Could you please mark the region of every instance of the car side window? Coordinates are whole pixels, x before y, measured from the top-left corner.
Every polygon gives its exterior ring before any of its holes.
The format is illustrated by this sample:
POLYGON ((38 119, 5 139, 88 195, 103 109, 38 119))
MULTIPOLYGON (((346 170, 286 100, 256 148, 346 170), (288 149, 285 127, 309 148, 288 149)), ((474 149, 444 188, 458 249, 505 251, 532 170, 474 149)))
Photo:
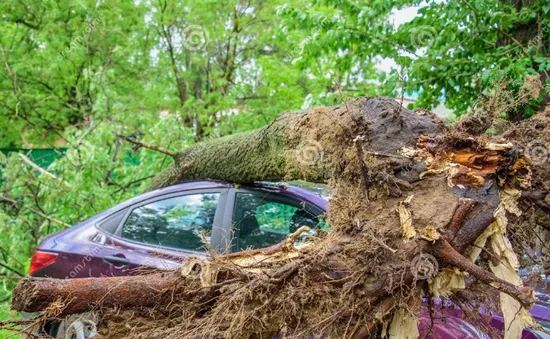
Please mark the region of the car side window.
POLYGON ((305 203, 299 200, 280 196, 276 194, 259 192, 250 193, 248 192, 237 192, 236 195, 232 221, 233 233, 232 251, 239 251, 247 249, 258 249, 277 244, 284 240, 288 234, 293 233, 301 226, 308 226, 313 229, 320 227, 322 218, 314 215, 305 208, 305 203))
POLYGON ((151 245, 195 251, 205 251, 204 241, 210 243, 214 218, 219 199, 220 193, 200 193, 174 197, 153 202, 134 209, 127 218, 122 229, 122 237, 129 240, 151 245))

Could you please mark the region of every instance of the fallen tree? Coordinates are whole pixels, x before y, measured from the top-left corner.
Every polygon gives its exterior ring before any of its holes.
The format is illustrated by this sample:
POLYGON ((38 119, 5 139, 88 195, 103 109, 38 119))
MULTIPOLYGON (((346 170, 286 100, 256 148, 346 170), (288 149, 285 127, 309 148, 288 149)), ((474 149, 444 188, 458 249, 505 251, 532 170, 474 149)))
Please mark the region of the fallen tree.
POLYGON ((219 138, 196 144, 175 155, 173 164, 169 169, 155 177, 151 186, 157 188, 187 180, 208 178, 224 180, 236 183, 269 180, 273 181, 292 178, 301 179, 313 182, 325 181, 340 176, 341 170, 347 167, 346 159, 341 153, 351 145, 355 153, 354 138, 366 138, 356 144, 366 146, 371 152, 394 153, 401 147, 414 145, 419 134, 434 135, 442 131, 442 126, 429 115, 421 115, 405 110, 389 99, 365 98, 352 103, 328 108, 318 108, 307 111, 282 113, 268 125, 260 129, 219 138))
MULTIPOLYGON (((311 181, 328 181, 335 191, 326 216, 332 231, 312 240, 311 245, 297 250, 293 245, 295 234, 283 243, 268 249, 213 256, 211 260, 190 260, 177 272, 132 277, 75 279, 67 281, 33 278, 22 280, 14 291, 13 308, 20 311, 44 311, 45 318, 96 310, 100 317, 99 333, 108 338, 135 337, 137 332, 143 338, 249 337, 269 337, 277 333, 298 337, 317 335, 338 338, 378 337, 382 332, 396 338, 415 337, 422 296, 447 300, 471 315, 473 305, 500 308, 505 318, 507 338, 517 338, 525 326, 536 326, 527 311, 535 301, 533 287, 525 287, 517 273, 520 261, 507 237, 508 219, 523 220, 521 197, 548 209, 544 196, 548 193, 536 178, 533 192, 533 172, 529 159, 513 144, 502 138, 470 135, 462 128, 447 128, 432 114, 423 110, 409 111, 390 98, 362 98, 355 101, 334 107, 283 113, 270 124, 261 129, 200 143, 174 155, 174 165, 153 180, 152 189, 191 179, 217 179, 240 183, 262 180, 301 179, 311 181), (122 318, 128 326, 116 325, 122 318)), ((517 252, 522 253, 525 248, 516 246, 517 252)), ((489 326, 480 319, 479 326, 489 326)))

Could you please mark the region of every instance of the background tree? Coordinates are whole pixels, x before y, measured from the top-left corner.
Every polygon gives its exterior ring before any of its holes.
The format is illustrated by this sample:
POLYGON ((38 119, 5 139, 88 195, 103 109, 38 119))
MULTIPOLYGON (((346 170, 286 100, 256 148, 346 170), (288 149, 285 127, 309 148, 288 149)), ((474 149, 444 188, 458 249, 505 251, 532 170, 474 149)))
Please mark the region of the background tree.
POLYGON ((15 277, 26 272, 33 249, 45 235, 68 227, 138 193, 151 176, 169 163, 166 155, 126 142, 122 136, 134 141, 161 145, 167 149, 181 149, 210 134, 221 135, 262 126, 280 111, 300 108, 306 93, 316 85, 289 60, 294 50, 293 37, 281 28, 275 11, 279 3, 275 1, 182 2, 170 1, 103 1, 85 0, 70 2, 25 0, 0 4, 0 143, 0 148, 67 148, 58 150, 60 158, 48 167, 40 168, 33 160, 15 153, 1 157, 0 218, 0 275, 4 276, 0 301, 8 300, 15 277))
MULTIPOLYGON (((543 1, 515 1, 507 0, 471 1, 467 0, 429 1, 403 0, 360 2, 344 0, 323 0, 319 1, 306 1, 281 7, 288 18, 287 24, 291 27, 315 32, 306 42, 304 63, 308 65, 330 56, 338 61, 332 64, 332 71, 341 75, 343 91, 356 94, 364 82, 373 81, 373 76, 357 76, 384 58, 394 59, 396 66, 387 74, 379 74, 378 84, 384 94, 396 96, 403 91, 420 93, 415 105, 419 107, 434 107, 443 99, 447 107, 460 114, 466 112, 480 95, 485 95, 498 82, 505 81, 518 92, 526 75, 540 75, 544 84, 548 80, 549 54, 550 5, 543 1), (392 21, 398 11, 413 6, 419 6, 418 15, 412 20, 395 27, 392 21)), ((515 119, 531 115, 542 106, 547 95, 544 91, 539 98, 528 105, 505 112, 515 119)))

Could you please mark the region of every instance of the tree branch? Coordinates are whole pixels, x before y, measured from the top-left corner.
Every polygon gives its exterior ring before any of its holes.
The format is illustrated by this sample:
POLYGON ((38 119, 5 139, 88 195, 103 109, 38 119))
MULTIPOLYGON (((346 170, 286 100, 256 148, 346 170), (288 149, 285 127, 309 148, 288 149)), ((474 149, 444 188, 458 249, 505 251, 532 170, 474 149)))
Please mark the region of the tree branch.
POLYGON ((26 275, 17 270, 7 265, 0 262, 0 266, 18 275, 22 277, 26 277, 24 276, 26 275))
POLYGON ((172 157, 175 157, 177 153, 158 146, 147 143, 140 141, 135 140, 129 137, 122 135, 117 135, 121 138, 139 147, 143 147, 154 150, 161 153, 168 155, 172 157))
POLYGON ((28 210, 52 222, 58 223, 62 225, 67 227, 71 227, 71 225, 55 218, 47 216, 47 215, 33 208, 17 202, 17 201, 11 199, 0 195, 0 200, 8 202, 13 204, 14 205, 20 205, 22 209, 23 208, 28 210))
POLYGON ((33 168, 40 172, 41 174, 57 180, 62 181, 62 179, 58 177, 44 169, 39 166, 35 163, 31 161, 28 157, 21 153, 18 153, 19 157, 23 160, 22 161, 29 165, 33 168))
POLYGON ((534 304, 535 300, 533 291, 529 288, 514 285, 497 277, 490 272, 478 266, 473 262, 468 259, 454 249, 449 242, 441 238, 441 239, 436 240, 433 246, 434 251, 433 253, 436 258, 451 266, 455 266, 461 270, 465 271, 482 282, 497 289, 501 292, 508 294, 521 303, 524 307, 529 308, 534 304))

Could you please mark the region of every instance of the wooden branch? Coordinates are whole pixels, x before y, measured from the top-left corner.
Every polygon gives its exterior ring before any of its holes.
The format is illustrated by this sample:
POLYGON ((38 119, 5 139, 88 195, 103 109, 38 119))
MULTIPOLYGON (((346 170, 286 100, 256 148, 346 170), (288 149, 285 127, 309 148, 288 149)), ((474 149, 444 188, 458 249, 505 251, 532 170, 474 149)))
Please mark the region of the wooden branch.
POLYGON ((476 204, 476 201, 466 198, 460 198, 452 217, 446 229, 447 231, 447 239, 453 239, 461 228, 472 207, 476 204))
POLYGON ((220 256, 220 258, 225 258, 234 260, 236 258, 248 257, 260 254, 261 255, 269 255, 274 254, 278 252, 290 251, 295 250, 294 246, 294 242, 303 234, 310 231, 312 229, 307 226, 301 226, 293 233, 287 236, 284 240, 279 243, 265 248, 245 250, 237 252, 225 254, 220 256))
POLYGON ((458 252, 463 253, 466 248, 475 242, 475 241, 494 220, 494 212, 496 207, 486 204, 479 204, 476 206, 472 207, 468 218, 461 227, 457 230, 456 235, 451 242, 453 246, 458 252))
POLYGON ((176 282, 181 273, 175 272, 170 274, 160 273, 139 276, 125 277, 82 278, 72 279, 30 278, 21 280, 13 292, 12 308, 17 311, 34 312, 46 310, 51 302, 62 301, 64 307, 60 315, 86 312, 100 306, 106 307, 121 306, 119 307, 152 306, 171 300, 171 295, 165 294, 176 282))
POLYGON ((40 27, 36 25, 34 25, 22 19, 18 19, 14 21, 17 24, 21 24, 27 27, 28 28, 35 30, 38 30, 40 27))
POLYGON ((10 271, 22 277, 26 276, 25 275, 14 268, 12 268, 9 266, 5 264, 2 264, 0 261, 0 266, 1 266, 8 270, 9 271, 10 271))
POLYGON ((497 289, 498 290, 511 296, 528 309, 535 303, 535 299, 533 290, 529 288, 514 285, 497 277, 492 273, 478 266, 473 262, 455 250, 448 241, 440 238, 433 245, 433 255, 439 260, 451 266, 457 267, 459 269, 468 273, 482 282, 497 289))
MULTIPOLYGON (((162 9, 160 13, 161 17, 160 29, 156 28, 158 29, 160 35, 164 38, 168 48, 168 52, 170 59, 176 82, 180 104, 182 107, 184 105, 188 97, 187 86, 182 76, 176 61, 175 51, 172 40, 172 36, 170 32, 170 27, 172 24, 168 25, 168 30, 165 24, 165 20, 164 15, 167 8, 167 2, 164 2, 162 9)), ((188 118, 186 116, 186 121, 188 118)))
POLYGON ((0 321, 0 328, 5 328, 8 326, 13 325, 11 326, 20 325, 31 324, 37 321, 37 319, 16 319, 18 320, 14 320, 0 321))
POLYGON ((410 159, 406 157, 401 155, 396 154, 392 154, 377 152, 371 151, 367 151, 364 153, 370 154, 376 156, 384 157, 388 157, 400 159, 410 159))
POLYGON ((18 153, 19 157, 23 160, 22 161, 29 165, 33 168, 41 173, 41 174, 49 177, 59 181, 62 181, 62 179, 51 173, 39 166, 35 163, 31 161, 28 157, 21 153, 18 153))
POLYGON ((143 147, 154 150, 161 153, 168 155, 172 157, 175 157, 177 153, 158 146, 140 141, 135 140, 129 137, 122 135, 117 135, 121 138, 137 146, 142 147, 143 147))
POLYGON ((11 203, 15 205, 20 205, 22 209, 23 208, 28 210, 48 220, 62 225, 67 227, 71 227, 71 225, 55 218, 48 216, 45 214, 33 208, 17 202, 17 201, 11 199, 0 195, 0 200, 5 201, 11 203))
POLYGON ((26 275, 17 270, 7 265, 0 262, 0 266, 3 267, 8 270, 22 277, 26 277, 24 276, 26 275))

